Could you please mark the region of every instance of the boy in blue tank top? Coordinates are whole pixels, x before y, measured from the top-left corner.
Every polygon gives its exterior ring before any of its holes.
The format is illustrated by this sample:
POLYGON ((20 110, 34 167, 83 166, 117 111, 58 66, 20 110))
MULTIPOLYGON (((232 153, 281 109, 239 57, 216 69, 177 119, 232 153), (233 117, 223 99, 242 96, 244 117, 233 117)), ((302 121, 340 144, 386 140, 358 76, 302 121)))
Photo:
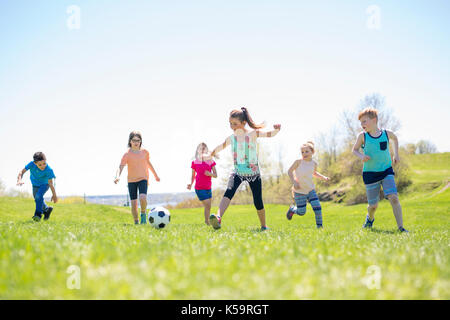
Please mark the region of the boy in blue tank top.
POLYGON ((353 147, 353 153, 363 161, 363 180, 365 185, 368 202, 368 213, 363 228, 371 228, 374 221, 374 215, 378 205, 380 189, 382 187, 385 196, 390 202, 400 232, 408 232, 403 227, 402 208, 399 201, 397 190, 394 178, 394 172, 392 166, 392 162, 395 164, 400 161, 398 150, 399 145, 397 137, 391 130, 379 130, 377 110, 373 108, 367 108, 360 112, 358 118, 364 131, 359 134, 356 142, 353 147), (392 159, 390 154, 389 147, 390 140, 393 142, 394 155, 392 159), (363 149, 363 154, 358 150, 363 149))

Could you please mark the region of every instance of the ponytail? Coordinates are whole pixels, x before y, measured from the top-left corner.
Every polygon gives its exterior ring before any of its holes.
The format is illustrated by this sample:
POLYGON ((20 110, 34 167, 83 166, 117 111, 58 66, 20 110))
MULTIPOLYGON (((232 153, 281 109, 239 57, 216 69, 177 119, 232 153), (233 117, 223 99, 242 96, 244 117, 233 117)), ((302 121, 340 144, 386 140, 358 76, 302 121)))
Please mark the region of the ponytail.
POLYGON ((265 125, 264 123, 258 124, 255 123, 251 117, 247 109, 248 108, 242 107, 241 110, 234 110, 230 113, 230 117, 239 119, 242 122, 247 122, 250 127, 254 129, 260 129, 265 127, 265 125))

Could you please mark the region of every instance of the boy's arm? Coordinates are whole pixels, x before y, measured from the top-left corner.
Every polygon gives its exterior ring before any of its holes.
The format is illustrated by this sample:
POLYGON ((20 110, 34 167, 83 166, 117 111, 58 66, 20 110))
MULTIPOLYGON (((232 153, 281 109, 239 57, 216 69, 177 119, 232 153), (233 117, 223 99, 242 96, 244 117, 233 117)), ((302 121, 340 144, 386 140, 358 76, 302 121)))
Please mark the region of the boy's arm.
POLYGON ((231 139, 229 136, 225 141, 225 142, 218 146, 212 151, 211 156, 212 158, 213 156, 217 157, 217 153, 218 153, 223 150, 228 146, 231 144, 231 139))
POLYGON ((50 188, 52 192, 52 196, 51 200, 55 203, 58 201, 57 194, 56 196, 56 191, 53 183, 53 179, 49 179, 48 182, 50 188))
POLYGON ((27 170, 25 168, 23 169, 19 172, 19 174, 17 178, 17 186, 22 186, 24 184, 22 180, 23 176, 27 170))
POLYGON ((257 133, 257 137, 273 137, 278 134, 281 128, 281 126, 280 124, 276 124, 275 126, 274 124, 274 130, 267 132, 262 132, 258 130, 257 133))
POLYGON ((388 130, 386 130, 388 137, 390 141, 393 141, 393 145, 394 153, 393 160, 394 164, 396 164, 400 162, 399 151, 399 147, 398 138, 392 131, 388 130))
POLYGON ((366 155, 363 154, 359 151, 363 143, 364 136, 364 132, 361 132, 358 136, 356 141, 354 145, 352 150, 353 154, 360 158, 363 162, 370 160, 370 157, 366 155))

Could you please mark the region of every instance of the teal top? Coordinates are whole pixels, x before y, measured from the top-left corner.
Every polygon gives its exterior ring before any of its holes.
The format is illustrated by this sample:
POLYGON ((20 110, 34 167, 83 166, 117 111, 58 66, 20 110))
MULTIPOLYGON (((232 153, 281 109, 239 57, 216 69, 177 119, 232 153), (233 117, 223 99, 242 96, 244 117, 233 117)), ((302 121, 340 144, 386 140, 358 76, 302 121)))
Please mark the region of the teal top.
POLYGON ((363 164, 363 172, 383 172, 392 167, 392 163, 389 148, 389 139, 386 130, 383 130, 380 136, 376 137, 372 137, 369 133, 365 132, 364 135, 364 143, 362 147, 365 155, 368 155, 371 159, 363 164))
POLYGON ((238 175, 245 176, 252 176, 256 175, 260 173, 259 168, 257 153, 256 132, 250 132, 238 138, 235 134, 231 136, 231 149, 234 163, 235 171, 238 175))

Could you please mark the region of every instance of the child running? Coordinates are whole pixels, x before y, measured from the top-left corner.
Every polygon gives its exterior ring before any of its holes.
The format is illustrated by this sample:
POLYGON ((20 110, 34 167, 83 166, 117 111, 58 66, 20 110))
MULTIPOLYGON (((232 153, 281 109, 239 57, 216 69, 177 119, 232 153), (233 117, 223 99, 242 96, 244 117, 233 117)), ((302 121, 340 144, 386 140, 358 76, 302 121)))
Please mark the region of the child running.
POLYGON ((292 189, 296 205, 297 206, 290 206, 286 215, 288 220, 291 220, 294 214, 297 214, 301 216, 305 215, 306 211, 307 202, 310 203, 315 214, 316 225, 318 229, 323 227, 323 226, 321 205, 315 190, 315 186, 313 182, 313 176, 325 181, 329 181, 329 178, 317 172, 317 163, 312 158, 315 151, 314 142, 309 141, 302 145, 301 148, 302 159, 296 160, 289 169, 288 174, 293 185, 292 189))
POLYGON ((212 192, 211 188, 212 184, 211 177, 217 178, 216 163, 211 159, 207 145, 204 143, 200 143, 196 150, 195 159, 191 165, 192 172, 191 183, 187 187, 188 190, 191 190, 193 183, 195 179, 195 191, 198 198, 202 203, 204 207, 204 213, 205 221, 206 225, 210 225, 210 219, 209 221, 212 199, 212 192))
POLYGON ((359 113, 358 118, 364 131, 359 134, 353 148, 353 153, 363 161, 363 180, 365 185, 368 202, 368 213, 364 223, 363 228, 371 228, 373 225, 375 212, 378 206, 380 190, 382 186, 386 198, 390 201, 397 224, 399 232, 409 232, 403 227, 402 208, 400 204, 397 192, 389 147, 390 141, 393 142, 394 155, 393 159, 394 165, 400 161, 398 149, 399 145, 397 136, 391 130, 381 130, 378 126, 378 113, 376 109, 372 108, 366 108, 359 113), (363 148, 363 153, 359 152, 360 148, 363 148))
POLYGON ((135 224, 139 224, 138 213, 138 190, 139 192, 139 199, 141 211, 140 218, 140 224, 146 224, 147 192, 149 181, 149 169, 153 173, 155 180, 159 182, 160 180, 150 161, 149 153, 146 149, 142 149, 142 135, 137 131, 130 132, 128 143, 129 150, 123 155, 121 162, 114 181, 116 185, 119 181, 123 169, 127 164, 128 168, 128 188, 130 196, 133 217, 135 224))
POLYGON ((234 163, 234 170, 229 178, 228 187, 220 203, 217 215, 211 214, 210 221, 214 229, 220 229, 223 216, 237 190, 243 181, 247 181, 251 189, 253 196, 253 200, 261 226, 261 231, 267 230, 265 215, 265 211, 262 196, 262 184, 258 162, 257 149, 257 138, 262 137, 273 137, 280 131, 281 125, 274 125, 275 130, 268 132, 262 132, 258 130, 265 126, 255 124, 246 108, 241 108, 241 110, 233 110, 230 114, 229 121, 233 134, 226 139, 224 143, 215 148, 211 154, 213 156, 227 147, 231 145, 231 149, 234 163), (249 132, 246 128, 247 124, 254 130, 249 132))
POLYGON ((52 200, 55 204, 58 200, 53 182, 55 176, 53 171, 47 163, 45 154, 41 152, 36 152, 33 156, 33 161, 27 164, 24 169, 22 169, 18 176, 17 183, 18 187, 24 185, 22 178, 26 171, 30 170, 30 178, 32 185, 33 197, 34 197, 36 206, 34 215, 32 219, 37 222, 41 220, 42 214, 44 214, 44 220, 48 220, 53 209, 53 207, 47 206, 44 200, 44 196, 50 187, 52 194, 51 202, 52 200))

